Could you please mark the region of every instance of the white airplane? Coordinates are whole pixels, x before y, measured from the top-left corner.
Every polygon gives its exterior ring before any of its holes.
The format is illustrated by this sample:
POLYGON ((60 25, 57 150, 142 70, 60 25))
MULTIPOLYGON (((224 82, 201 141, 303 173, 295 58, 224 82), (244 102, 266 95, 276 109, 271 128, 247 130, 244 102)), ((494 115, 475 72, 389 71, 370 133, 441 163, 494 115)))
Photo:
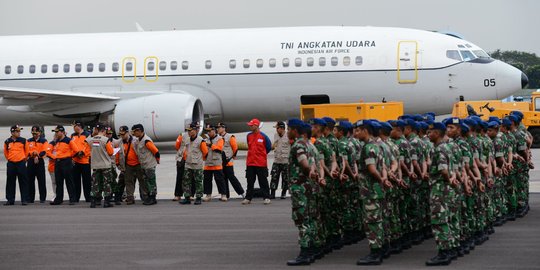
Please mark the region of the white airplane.
POLYGON ((151 137, 160 141, 172 140, 192 121, 225 121, 234 131, 245 130, 246 121, 254 117, 270 121, 299 116, 299 104, 356 102, 361 99, 365 101, 400 100, 404 102, 406 113, 419 113, 429 111, 449 113, 454 102, 460 99, 501 99, 524 87, 529 80, 521 71, 505 63, 493 59, 483 50, 470 42, 448 34, 400 28, 360 27, 295 27, 279 28, 148 32, 22 36, 0 36, 0 125, 70 123, 74 118, 89 122, 102 121, 116 127, 142 123, 151 137))

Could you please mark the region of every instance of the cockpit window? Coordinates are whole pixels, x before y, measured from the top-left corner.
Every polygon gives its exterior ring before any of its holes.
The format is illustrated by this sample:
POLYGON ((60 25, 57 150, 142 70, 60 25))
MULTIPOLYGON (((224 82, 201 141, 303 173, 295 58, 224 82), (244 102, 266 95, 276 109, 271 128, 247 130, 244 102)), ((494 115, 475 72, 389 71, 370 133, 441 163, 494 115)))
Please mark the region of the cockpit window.
POLYGON ((491 58, 485 51, 481 50, 474 50, 473 53, 479 58, 491 58))
POLYGON ((446 52, 446 56, 451 59, 457 60, 458 61, 462 61, 461 57, 458 51, 456 50, 447 50, 446 52))
POLYGON ((463 61, 470 61, 475 59, 476 58, 474 54, 467 50, 460 50, 461 56, 462 54, 463 61))

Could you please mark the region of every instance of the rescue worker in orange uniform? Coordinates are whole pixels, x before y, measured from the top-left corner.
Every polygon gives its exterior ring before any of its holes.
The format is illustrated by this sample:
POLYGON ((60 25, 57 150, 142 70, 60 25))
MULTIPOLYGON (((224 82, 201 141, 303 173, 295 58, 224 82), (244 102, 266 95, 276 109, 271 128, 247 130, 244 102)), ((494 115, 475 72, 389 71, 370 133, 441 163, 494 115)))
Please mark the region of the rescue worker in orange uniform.
POLYGON ((127 198, 127 204, 130 205, 135 203, 134 197, 135 185, 136 181, 140 182, 139 183, 139 191, 141 199, 144 201, 148 195, 148 189, 144 181, 144 173, 142 169, 136 152, 134 146, 134 142, 135 138, 129 133, 129 128, 126 126, 121 126, 119 130, 119 135, 123 143, 124 159, 119 162, 125 162, 124 171, 124 179, 127 198))
POLYGON ((74 132, 71 136, 71 138, 77 146, 85 155, 79 156, 75 156, 73 159, 74 164, 73 169, 73 182, 74 188, 75 202, 79 202, 81 195, 81 188, 84 192, 84 195, 86 202, 90 202, 91 200, 90 192, 92 179, 90 162, 91 148, 85 140, 92 135, 84 129, 84 124, 80 121, 75 121, 73 125, 74 132))
POLYGON ((27 175, 25 163, 26 163, 28 147, 26 139, 22 138, 20 135, 22 129, 19 125, 15 125, 10 128, 11 136, 4 142, 4 155, 7 160, 6 198, 7 202, 3 205, 14 205, 16 184, 17 178, 19 182, 19 187, 22 205, 27 205, 28 197, 27 175))
POLYGON ((47 192, 46 185, 45 166, 44 157, 46 156, 46 152, 48 148, 48 142, 42 134, 41 128, 38 126, 33 126, 31 130, 32 138, 27 140, 28 148, 27 173, 28 179, 29 203, 34 203, 36 190, 35 189, 35 179, 37 178, 39 190, 39 199, 40 203, 44 203, 46 199, 47 192))
POLYGON ((225 123, 217 123, 217 131, 220 136, 224 139, 224 145, 222 155, 223 167, 224 181, 225 193, 227 198, 230 198, 229 181, 232 186, 237 194, 243 198, 245 192, 242 186, 237 178, 234 173, 234 160, 236 157, 238 149, 236 138, 234 135, 227 133, 226 128, 227 128, 225 123))
POLYGON ((209 124, 204 128, 208 136, 205 140, 209 151, 208 152, 207 157, 204 163, 204 180, 203 184, 204 188, 204 192, 206 195, 203 201, 208 202, 211 200, 212 190, 213 185, 212 182, 212 177, 215 180, 218 190, 221 196, 220 200, 226 202, 227 198, 225 191, 224 182, 222 158, 222 154, 224 143, 223 138, 217 134, 217 126, 209 124))
POLYGON ((65 128, 61 125, 58 125, 54 130, 57 139, 55 149, 51 156, 55 161, 56 198, 49 204, 54 205, 59 205, 63 203, 64 181, 66 184, 70 201, 69 205, 74 205, 77 201, 77 199, 73 182, 73 163, 72 159, 76 156, 80 158, 85 155, 83 151, 80 150, 75 142, 66 136, 65 128))

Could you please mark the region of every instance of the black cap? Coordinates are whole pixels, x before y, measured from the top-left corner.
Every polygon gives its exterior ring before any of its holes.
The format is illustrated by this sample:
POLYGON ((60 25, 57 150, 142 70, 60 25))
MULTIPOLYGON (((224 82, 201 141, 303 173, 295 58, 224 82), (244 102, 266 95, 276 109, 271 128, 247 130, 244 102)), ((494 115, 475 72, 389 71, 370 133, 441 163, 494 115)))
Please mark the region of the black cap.
POLYGON ((106 126, 102 123, 96 123, 94 127, 95 128, 99 131, 103 131, 105 127, 106 126))
POLYGON ((105 130, 107 134, 112 134, 114 133, 112 127, 108 126, 107 126, 103 128, 105 129, 103 130, 105 130))
POLYGON ((142 124, 136 124, 132 126, 131 130, 133 131, 137 130, 144 131, 144 128, 142 124))
POLYGON ((39 126, 35 125, 33 127, 32 125, 31 131, 32 133, 41 132, 41 128, 39 126))
POLYGON ((216 125, 208 124, 207 124, 204 129, 206 131, 216 130, 217 128, 217 126, 216 125))
POLYGON ((217 125, 218 128, 221 128, 219 127, 223 128, 227 128, 226 124, 221 122, 220 121, 217 125))
POLYGON ((121 126, 119 129, 119 134, 124 134, 128 132, 129 132, 129 128, 126 126, 121 126))
POLYGON ((73 123, 73 126, 78 126, 82 128, 85 126, 83 124, 82 121, 78 120, 75 120, 73 123))
POLYGON ((190 131, 194 129, 198 129, 200 127, 199 122, 195 121, 194 121, 185 129, 188 131, 190 131))
POLYGON ((284 122, 282 121, 278 121, 276 125, 275 124, 274 128, 280 127, 278 128, 285 128, 286 126, 284 122))
POLYGON ((11 125, 10 131, 12 132, 16 131, 20 131, 24 129, 18 125, 13 125, 12 127, 11 125))
POLYGON ((65 130, 64 126, 60 125, 57 125, 55 129, 51 131, 56 132, 62 131, 60 132, 65 132, 65 130))

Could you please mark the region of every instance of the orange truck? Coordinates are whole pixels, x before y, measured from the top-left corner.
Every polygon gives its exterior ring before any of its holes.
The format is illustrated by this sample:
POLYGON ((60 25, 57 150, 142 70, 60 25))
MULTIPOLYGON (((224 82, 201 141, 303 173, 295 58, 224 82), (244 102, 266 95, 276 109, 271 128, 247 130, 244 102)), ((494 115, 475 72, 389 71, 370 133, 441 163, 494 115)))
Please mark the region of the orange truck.
POLYGON ((399 116, 403 115, 403 102, 361 102, 357 103, 329 104, 316 104, 300 105, 301 119, 305 121, 314 118, 321 118, 326 116, 334 118, 337 121, 348 121, 353 123, 359 120, 368 119, 376 119, 380 121, 396 120, 399 116))

